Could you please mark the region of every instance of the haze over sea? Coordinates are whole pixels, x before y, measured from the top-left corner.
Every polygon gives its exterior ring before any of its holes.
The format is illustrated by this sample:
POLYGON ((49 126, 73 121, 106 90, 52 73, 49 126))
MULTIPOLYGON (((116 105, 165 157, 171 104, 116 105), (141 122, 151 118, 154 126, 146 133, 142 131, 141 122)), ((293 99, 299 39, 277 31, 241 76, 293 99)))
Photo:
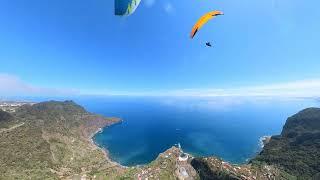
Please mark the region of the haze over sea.
POLYGON ((183 150, 196 156, 207 156, 212 155, 220 157, 225 160, 234 163, 244 163, 261 150, 259 143, 259 138, 265 135, 275 135, 280 133, 285 122, 288 117, 296 113, 304 108, 319 106, 319 101, 310 99, 286 98, 260 98, 226 97, 204 98, 183 98, 163 97, 159 98, 155 97, 151 98, 141 97, 90 97, 86 98, 80 98, 76 101, 92 112, 108 116, 119 117, 123 119, 122 123, 104 129, 102 133, 98 133, 94 138, 95 142, 108 150, 112 159, 120 164, 128 166, 145 164, 150 162, 156 158, 158 154, 178 143, 182 145, 183 150))

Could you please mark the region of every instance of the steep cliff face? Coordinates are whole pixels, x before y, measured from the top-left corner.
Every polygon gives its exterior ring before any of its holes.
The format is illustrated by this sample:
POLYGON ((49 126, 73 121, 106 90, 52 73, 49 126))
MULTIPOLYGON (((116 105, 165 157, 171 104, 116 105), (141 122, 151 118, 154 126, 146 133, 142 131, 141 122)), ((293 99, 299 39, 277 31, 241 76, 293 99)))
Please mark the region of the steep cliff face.
POLYGON ((214 157, 195 158, 191 163, 193 167, 198 171, 201 179, 219 179, 223 180, 234 179, 319 179, 320 175, 320 108, 308 108, 288 118, 288 119, 283 128, 281 135, 272 136, 268 143, 266 144, 260 154, 255 157, 249 164, 238 166, 230 164, 214 157))
POLYGON ((265 162, 268 164, 276 165, 278 167, 284 170, 290 174, 294 175, 302 179, 308 179, 314 177, 318 177, 320 173, 320 108, 308 108, 298 113, 287 119, 287 121, 282 131, 281 135, 275 136, 272 137, 269 143, 265 146, 263 150, 253 161, 265 162))

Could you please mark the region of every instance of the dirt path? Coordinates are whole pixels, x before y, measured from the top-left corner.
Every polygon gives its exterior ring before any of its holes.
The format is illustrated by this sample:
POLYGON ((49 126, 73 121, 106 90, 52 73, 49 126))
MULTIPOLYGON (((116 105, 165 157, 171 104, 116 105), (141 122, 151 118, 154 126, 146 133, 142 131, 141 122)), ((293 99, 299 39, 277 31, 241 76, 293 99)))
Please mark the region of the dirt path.
POLYGON ((13 130, 24 125, 26 123, 19 123, 21 124, 17 124, 7 129, 2 129, 1 128, 0 133, 12 131, 13 130))

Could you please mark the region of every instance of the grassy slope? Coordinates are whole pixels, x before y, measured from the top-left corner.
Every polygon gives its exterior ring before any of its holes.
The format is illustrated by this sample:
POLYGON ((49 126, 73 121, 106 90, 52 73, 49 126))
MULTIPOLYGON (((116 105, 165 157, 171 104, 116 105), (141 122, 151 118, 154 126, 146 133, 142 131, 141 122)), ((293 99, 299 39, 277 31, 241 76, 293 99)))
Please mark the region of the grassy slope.
MULTIPOLYGON (((13 116, 13 120, 10 121, 12 126, 23 122, 25 124, 7 132, 0 133, 0 179, 15 179, 13 178, 24 179, 28 178, 35 179, 55 179, 69 177, 77 174, 81 175, 85 174, 90 175, 90 172, 97 171, 102 168, 105 168, 112 165, 107 161, 103 152, 99 149, 91 144, 90 137, 98 128, 118 122, 118 119, 112 118, 107 119, 100 116, 90 114, 81 107, 71 101, 61 102, 53 102, 38 103, 32 106, 24 106, 17 111, 13 116)), ((5 124, 6 127, 1 123, 2 128, 8 128, 10 125, 5 124)))

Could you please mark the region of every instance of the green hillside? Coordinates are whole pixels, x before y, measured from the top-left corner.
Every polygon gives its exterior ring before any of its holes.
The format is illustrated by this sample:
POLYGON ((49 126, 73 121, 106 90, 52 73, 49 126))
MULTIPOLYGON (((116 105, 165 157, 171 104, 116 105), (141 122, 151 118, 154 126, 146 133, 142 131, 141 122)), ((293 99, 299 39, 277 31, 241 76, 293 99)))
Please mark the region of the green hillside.
POLYGON ((320 108, 310 108, 302 111, 287 119, 287 121, 282 131, 281 135, 277 136, 273 136, 268 144, 264 148, 262 152, 253 160, 255 161, 261 161, 270 164, 276 165, 287 172, 296 176, 300 179, 307 179, 319 177, 320 173, 320 108))
POLYGON ((111 165, 107 162, 103 151, 99 149, 91 143, 90 136, 100 128, 118 122, 120 119, 112 118, 106 118, 86 112, 83 108, 71 101, 60 102, 53 101, 36 104, 31 106, 27 105, 23 106, 11 115, 4 112, 0 112, 1 123, 0 144, 0 179, 53 179, 64 178, 76 175, 85 176, 89 173, 111 165))

